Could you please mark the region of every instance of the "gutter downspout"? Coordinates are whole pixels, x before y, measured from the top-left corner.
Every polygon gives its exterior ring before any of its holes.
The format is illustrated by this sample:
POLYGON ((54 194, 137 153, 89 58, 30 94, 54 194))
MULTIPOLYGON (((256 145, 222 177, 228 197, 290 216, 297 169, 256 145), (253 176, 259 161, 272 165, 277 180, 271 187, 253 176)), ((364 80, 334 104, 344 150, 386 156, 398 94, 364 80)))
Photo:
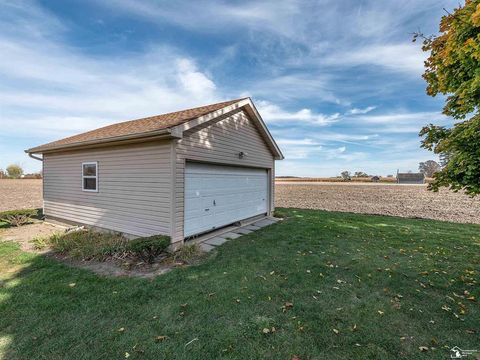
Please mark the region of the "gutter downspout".
POLYGON ((42 162, 42 200, 42 210, 43 218, 45 218, 45 206, 43 198, 44 196, 44 184, 45 184, 43 180, 44 168, 44 163, 43 161, 44 159, 34 155, 33 154, 26 151, 25 151, 28 155, 31 158, 42 162))

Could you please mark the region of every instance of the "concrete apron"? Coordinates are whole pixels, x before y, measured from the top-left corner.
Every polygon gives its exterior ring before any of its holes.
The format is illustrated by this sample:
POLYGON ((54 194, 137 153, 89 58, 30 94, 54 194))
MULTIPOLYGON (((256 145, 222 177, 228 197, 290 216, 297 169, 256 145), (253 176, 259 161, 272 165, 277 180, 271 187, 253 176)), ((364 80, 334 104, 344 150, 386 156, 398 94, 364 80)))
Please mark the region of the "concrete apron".
POLYGON ((281 219, 267 216, 263 216, 265 217, 253 219, 244 223, 239 226, 228 226, 208 233, 187 241, 186 244, 190 244, 195 243, 199 244, 202 251, 208 252, 228 241, 232 239, 235 239, 259 229, 273 224, 279 221, 281 219))

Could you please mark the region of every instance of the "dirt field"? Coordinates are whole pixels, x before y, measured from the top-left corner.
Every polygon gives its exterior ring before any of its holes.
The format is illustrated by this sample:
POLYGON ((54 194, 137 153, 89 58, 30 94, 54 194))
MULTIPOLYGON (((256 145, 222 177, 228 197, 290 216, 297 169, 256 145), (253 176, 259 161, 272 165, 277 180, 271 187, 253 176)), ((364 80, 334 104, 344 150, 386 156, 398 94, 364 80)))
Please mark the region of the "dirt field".
MULTIPOLYGON (((276 182, 276 206, 304 208, 361 213, 389 215, 407 217, 418 217, 466 223, 480 223, 480 198, 472 199, 464 195, 445 190, 438 193, 427 191, 425 186, 365 183, 324 183, 320 182, 308 183, 294 182, 296 183, 276 182)), ((42 180, 0 180, 0 211, 24 208, 37 208, 42 206, 42 180)))
POLYGON ((299 183, 276 182, 276 207, 291 207, 373 214, 377 214, 407 217, 417 217, 465 223, 480 223, 480 198, 472 199, 462 194, 444 190, 438 193, 427 191, 426 186, 417 185, 376 184, 372 183, 299 183))
POLYGON ((20 180, 4 179, 0 181, 0 211, 28 208, 38 208, 42 207, 42 180, 20 180))

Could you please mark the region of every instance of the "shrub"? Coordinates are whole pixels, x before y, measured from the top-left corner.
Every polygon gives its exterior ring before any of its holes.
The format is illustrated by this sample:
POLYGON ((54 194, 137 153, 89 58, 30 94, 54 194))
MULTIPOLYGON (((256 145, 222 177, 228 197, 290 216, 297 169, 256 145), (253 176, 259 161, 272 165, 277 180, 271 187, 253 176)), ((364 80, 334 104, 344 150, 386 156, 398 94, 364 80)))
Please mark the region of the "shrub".
POLYGON ((27 215, 18 214, 14 215, 10 215, 6 216, 4 220, 9 224, 12 226, 18 227, 22 225, 24 225, 30 222, 31 218, 27 215))
POLYGON ((134 239, 129 241, 127 246, 127 250, 133 253, 138 256, 143 260, 149 263, 153 263, 156 257, 166 250, 170 243, 170 239, 168 236, 160 235, 156 235, 154 236, 146 237, 134 239))
POLYGON ((0 212, 0 221, 6 222, 12 226, 20 226, 29 223, 31 219, 36 218, 41 218, 41 209, 22 209, 20 210, 12 210, 8 211, 0 212))
POLYGON ((98 232, 91 230, 79 230, 61 234, 54 234, 47 240, 54 251, 66 254, 73 258, 84 260, 104 260, 109 257, 114 256, 120 257, 125 254, 128 241, 125 237, 117 233, 98 232))
POLYGON ((273 215, 276 218, 285 218, 287 215, 287 213, 283 210, 275 209, 273 215))
POLYGON ((40 236, 37 236, 31 240, 32 245, 35 250, 41 250, 47 248, 49 245, 49 238, 40 236))
POLYGON ((181 261, 188 264, 192 263, 199 259, 203 254, 200 248, 199 244, 193 243, 195 244, 190 244, 181 246, 175 253, 174 256, 174 260, 177 261, 181 261))

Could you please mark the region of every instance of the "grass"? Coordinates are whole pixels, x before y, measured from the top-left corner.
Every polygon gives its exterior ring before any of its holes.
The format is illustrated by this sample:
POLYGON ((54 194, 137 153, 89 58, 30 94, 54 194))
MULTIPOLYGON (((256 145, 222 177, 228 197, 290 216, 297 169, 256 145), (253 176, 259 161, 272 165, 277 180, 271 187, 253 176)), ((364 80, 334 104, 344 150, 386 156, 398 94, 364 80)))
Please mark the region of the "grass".
POLYGON ((479 296, 480 226, 421 220, 304 210, 280 210, 287 220, 225 244, 200 265, 176 269, 153 280, 99 277, 85 270, 74 269, 38 255, 24 253, 14 243, 0 243, 0 359, 94 359, 105 358, 154 359, 217 359, 291 359, 296 355, 301 359, 345 359, 362 358, 385 359, 448 359, 450 348, 479 349, 480 308, 476 300, 479 296))

